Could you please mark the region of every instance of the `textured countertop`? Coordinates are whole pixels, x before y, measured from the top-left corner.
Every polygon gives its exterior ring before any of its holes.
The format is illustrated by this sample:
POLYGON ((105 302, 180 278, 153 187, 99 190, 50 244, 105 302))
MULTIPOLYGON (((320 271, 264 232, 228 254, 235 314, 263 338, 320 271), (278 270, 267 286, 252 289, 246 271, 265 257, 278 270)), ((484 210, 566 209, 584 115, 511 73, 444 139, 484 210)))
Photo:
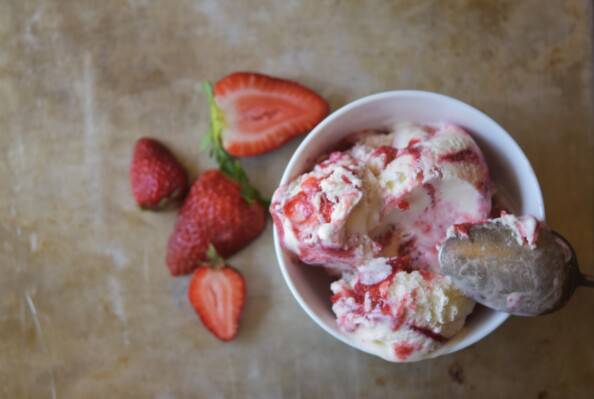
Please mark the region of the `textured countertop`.
MULTIPOLYGON (((249 296, 240 333, 234 343, 219 343, 202 326, 185 299, 186 278, 171 278, 164 264, 165 247, 176 213, 140 212, 129 193, 128 168, 134 139, 145 135, 161 138, 182 160, 194 176, 212 164, 199 150, 199 138, 207 126, 206 106, 199 89, 201 79, 215 80, 234 70, 255 70, 295 79, 318 90, 336 108, 360 96, 389 89, 424 89, 451 95, 477 106, 502 124, 524 148, 543 186, 548 222, 574 242, 585 272, 594 273, 593 239, 594 141, 592 111, 592 9, 590 1, 493 0, 443 1, 154 1, 139 0, 115 1, 8 0, 0 2, 0 348, 0 398, 337 398, 374 397, 592 398, 594 394, 594 292, 579 290, 566 309, 539 319, 512 318, 489 337, 467 350, 434 360, 402 365, 392 364, 351 349, 325 334, 298 306, 282 280, 273 254, 271 224, 256 242, 231 260, 247 277, 249 296)), ((243 162, 256 184, 270 195, 297 143, 297 139, 274 153, 243 162)))

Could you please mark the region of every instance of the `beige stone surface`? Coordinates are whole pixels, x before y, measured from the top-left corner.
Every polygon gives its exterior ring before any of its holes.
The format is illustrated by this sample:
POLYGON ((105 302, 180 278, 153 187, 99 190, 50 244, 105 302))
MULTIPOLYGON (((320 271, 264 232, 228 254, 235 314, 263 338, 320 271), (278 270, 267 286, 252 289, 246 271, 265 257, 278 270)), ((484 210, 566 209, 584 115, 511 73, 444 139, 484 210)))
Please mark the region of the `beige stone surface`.
MULTIPOLYGON (((129 191, 127 171, 134 139, 146 135, 160 138, 178 154, 194 176, 212 164, 199 150, 199 140, 207 125, 206 107, 198 83, 237 70, 256 70, 298 80, 319 90, 335 108, 361 96, 382 90, 411 88, 437 91, 460 98, 486 111, 506 128, 524 148, 542 183, 549 222, 574 242, 585 271, 594 273, 593 238, 594 142, 592 112, 592 6, 587 0, 297 1, 4 0, 0 2, 0 362, 0 398, 381 398, 477 397, 486 398, 594 398, 594 292, 580 290, 564 311, 537 319, 514 318, 477 345, 454 355, 414 364, 395 365, 350 349, 327 335, 309 319, 289 294, 278 270, 272 248, 271 225, 256 242, 231 260, 247 277, 249 297, 238 340, 220 344, 201 325, 185 299, 186 278, 171 278, 164 265, 164 250, 176 214, 141 212, 135 206, 129 191)), ((273 153, 243 162, 259 187, 270 195, 298 140, 273 153)))

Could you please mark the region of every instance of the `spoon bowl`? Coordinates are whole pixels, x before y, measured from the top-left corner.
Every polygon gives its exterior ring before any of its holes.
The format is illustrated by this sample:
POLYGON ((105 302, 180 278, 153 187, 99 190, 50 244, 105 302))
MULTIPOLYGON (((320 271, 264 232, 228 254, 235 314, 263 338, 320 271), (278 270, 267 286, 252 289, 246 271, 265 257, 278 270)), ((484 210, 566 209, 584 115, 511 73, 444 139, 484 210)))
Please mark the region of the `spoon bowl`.
POLYGON ((536 316, 552 312, 564 306, 573 294, 577 285, 588 285, 594 282, 591 277, 584 276, 579 271, 577 259, 575 252, 567 240, 558 233, 544 227, 540 228, 536 245, 532 246, 518 240, 513 231, 508 226, 487 222, 471 226, 465 234, 452 236, 445 240, 440 249, 439 258, 442 272, 452 278, 456 286, 476 301, 490 308, 518 316, 536 316))

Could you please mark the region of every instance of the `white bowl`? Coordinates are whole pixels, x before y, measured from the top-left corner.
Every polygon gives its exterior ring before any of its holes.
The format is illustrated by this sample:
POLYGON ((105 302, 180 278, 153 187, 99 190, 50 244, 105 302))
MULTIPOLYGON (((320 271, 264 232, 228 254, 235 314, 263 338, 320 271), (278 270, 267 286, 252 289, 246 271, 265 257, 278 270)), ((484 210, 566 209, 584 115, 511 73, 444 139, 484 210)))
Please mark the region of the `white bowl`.
MULTIPOLYGON (((355 101, 335 111, 311 131, 298 148, 289 162, 279 184, 284 184, 299 175, 310 170, 316 160, 349 134, 364 129, 385 127, 396 121, 425 122, 450 122, 461 126, 471 133, 485 155, 493 179, 498 190, 506 200, 506 204, 516 214, 530 214, 544 221, 544 205, 540 187, 531 165, 519 146, 504 129, 484 113, 469 105, 451 97, 425 91, 389 91, 368 96, 355 101)), ((380 356, 374 349, 354 342, 337 328, 335 318, 331 309, 329 284, 332 280, 322 268, 304 265, 295 260, 281 245, 275 227, 274 234, 275 251, 281 271, 292 294, 304 310, 322 329, 343 342, 368 353, 380 356)), ((491 333, 508 318, 508 314, 477 306, 461 332, 428 357, 434 357, 458 351, 473 344, 491 333)))

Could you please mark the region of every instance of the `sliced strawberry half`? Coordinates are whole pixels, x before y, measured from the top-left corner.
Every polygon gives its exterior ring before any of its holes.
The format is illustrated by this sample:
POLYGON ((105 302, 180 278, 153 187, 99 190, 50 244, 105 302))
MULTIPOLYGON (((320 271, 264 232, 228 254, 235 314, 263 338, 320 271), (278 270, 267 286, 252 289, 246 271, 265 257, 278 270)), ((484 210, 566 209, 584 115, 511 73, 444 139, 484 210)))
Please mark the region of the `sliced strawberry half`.
POLYGON ((241 157, 262 154, 278 147, 293 138, 309 131, 328 114, 329 107, 326 101, 312 90, 295 82, 252 72, 238 72, 227 76, 215 83, 213 91, 217 107, 222 115, 223 128, 222 141, 224 149, 232 155, 241 157))
MULTIPOLYGON (((215 254, 215 260, 203 264, 196 269, 191 279, 188 292, 189 300, 205 327, 209 330, 219 339, 223 341, 232 340, 237 334, 241 314, 244 306, 246 293, 246 285, 243 276, 234 268, 224 264, 222 260, 215 254)), ((214 249, 211 244, 208 250, 210 254, 214 249)), ((209 259, 213 259, 212 255, 209 255, 209 259)))

